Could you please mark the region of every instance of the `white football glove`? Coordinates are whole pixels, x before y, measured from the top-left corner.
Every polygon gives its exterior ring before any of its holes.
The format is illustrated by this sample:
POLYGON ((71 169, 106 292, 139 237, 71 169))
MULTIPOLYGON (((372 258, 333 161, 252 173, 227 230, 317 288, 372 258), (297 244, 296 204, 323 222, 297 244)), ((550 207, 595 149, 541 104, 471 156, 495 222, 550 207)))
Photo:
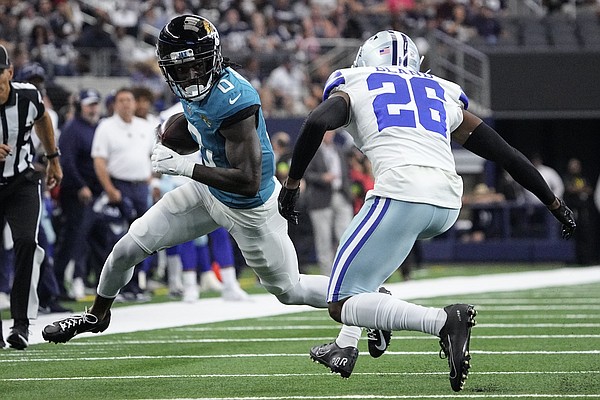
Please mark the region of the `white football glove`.
POLYGON ((152 166, 154 172, 171 175, 179 175, 186 176, 191 178, 194 170, 195 163, 189 159, 179 154, 165 146, 159 143, 154 146, 151 158, 152 166))

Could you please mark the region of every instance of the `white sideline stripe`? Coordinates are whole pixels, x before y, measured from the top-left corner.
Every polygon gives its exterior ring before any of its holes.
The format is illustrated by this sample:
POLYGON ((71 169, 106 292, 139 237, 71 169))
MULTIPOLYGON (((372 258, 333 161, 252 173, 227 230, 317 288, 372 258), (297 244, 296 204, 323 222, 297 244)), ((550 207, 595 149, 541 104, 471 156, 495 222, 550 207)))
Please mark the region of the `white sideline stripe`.
MULTIPOLYGON (((157 356, 141 355, 129 356, 107 357, 84 357, 78 356, 57 358, 59 357, 45 358, 29 357, 25 355, 18 358, 4 359, 0 359, 0 364, 27 362, 41 362, 102 361, 143 360, 166 359, 216 359, 277 357, 299 357, 306 358, 307 354, 303 353, 299 354, 283 353, 265 353, 261 354, 230 354, 208 355, 161 355, 157 356)), ((570 354, 593 355, 600 354, 600 350, 566 351, 482 351, 472 350, 470 354, 491 355, 559 355, 570 354)), ((395 355, 436 355, 440 352, 425 351, 401 352, 387 351, 386 355, 390 356, 395 355)), ((360 352, 361 355, 367 355, 369 352, 360 352)))
MULTIPOLYGON (((104 380, 151 379, 168 379, 191 378, 237 378, 242 377, 246 378, 259 377, 284 377, 313 376, 322 377, 328 375, 321 373, 277 373, 273 374, 185 374, 163 375, 130 375, 108 376, 88 376, 66 377, 42 377, 20 378, 0 378, 0 382, 45 381, 86 380, 104 380)), ((498 371, 476 372, 470 372, 471 375, 559 375, 600 374, 600 371, 588 370, 584 371, 498 371)), ((428 376, 447 375, 447 372, 354 372, 353 376, 361 375, 366 376, 428 376)))
MULTIPOLYGON (((516 305, 514 304, 523 305, 537 305, 544 306, 548 304, 556 304, 556 298, 552 298, 548 297, 549 298, 522 299, 524 298, 505 298, 501 299, 487 298, 469 298, 469 303, 477 305, 501 305, 505 304, 516 305)), ((586 298, 580 298, 566 299, 561 297, 561 304, 567 305, 570 304, 574 305, 587 304, 598 304, 600 297, 592 297, 586 296, 586 298)))
MULTIPOLYGON (((559 398, 563 399, 568 398, 598 398, 598 394, 588 395, 555 395, 533 394, 492 395, 462 395, 454 394, 450 397, 443 395, 400 395, 394 396, 372 395, 347 395, 325 396, 296 396, 274 397, 229 397, 228 400, 306 400, 313 399, 317 400, 338 399, 342 400, 349 399, 349 400, 356 399, 388 399, 392 400, 397 399, 450 399, 477 399, 500 398, 559 398)), ((196 398, 188 399, 170 399, 173 400, 224 400, 221 398, 196 398)))
MULTIPOLYGON (((172 302, 128 306, 113 309, 111 325, 104 334, 132 332, 182 326, 286 314, 315 310, 308 306, 291 306, 281 304, 273 295, 267 294, 251 295, 251 302, 228 302, 220 298, 202 299, 196 303, 172 302)), ((407 300, 423 298, 503 291, 513 291, 546 287, 585 284, 600 282, 600 265, 590 267, 564 268, 547 271, 534 271, 500 274, 420 280, 414 280, 386 285, 394 296, 407 300)), ((39 315, 37 320, 31 320, 29 344, 44 343, 41 332, 44 326, 70 314, 39 315)), ((11 321, 6 321, 3 325, 5 330, 4 337, 8 336, 11 321)), ((92 334, 85 334, 74 338, 94 336, 92 334)), ((575 307, 579 310, 585 309, 583 305, 575 307)), ((550 310, 545 305, 543 310, 550 310)))
MULTIPOLYGON (((170 335, 164 339, 148 340, 126 340, 128 339, 113 341, 106 340, 88 341, 80 343, 74 341, 72 346, 100 346, 144 345, 151 344, 180 344, 203 343, 237 343, 260 342, 300 342, 304 341, 311 342, 322 340, 331 340, 331 336, 321 337, 267 338, 250 338, 228 339, 219 338, 197 339, 180 339, 174 338, 170 335)), ((564 335, 477 335, 476 340, 491 339, 495 340, 502 339, 510 340, 513 339, 529 339, 533 340, 542 339, 600 339, 600 334, 566 334, 564 335)), ((432 336, 403 336, 394 336, 394 341, 399 340, 434 340, 438 342, 439 338, 432 336)), ((367 337, 362 337, 358 340, 367 341, 367 337)), ((55 354, 56 352, 53 348, 51 353, 55 354)), ((41 352, 46 350, 37 350, 41 352)))
MULTIPOLYGON (((207 332, 247 331, 257 331, 280 330, 319 330, 334 329, 339 330, 341 325, 332 324, 330 325, 292 325, 282 326, 278 325, 272 326, 246 326, 224 327, 184 327, 174 329, 178 332, 207 332)), ((574 327, 581 328, 595 328, 600 327, 600 323, 578 323, 560 324, 556 323, 520 324, 482 323, 477 323, 477 328, 559 328, 570 328, 574 327)))
MULTIPOLYGON (((552 319, 583 319, 587 320, 592 319, 600 319, 600 313, 594 314, 550 314, 552 315, 544 314, 515 314, 507 315, 503 313, 502 314, 492 315, 486 312, 486 319, 506 320, 525 319, 523 320, 534 319, 545 319, 543 320, 552 319)), ((288 317, 276 316, 260 318, 260 320, 265 321, 287 322, 296 321, 332 321, 330 317, 325 314, 321 316, 316 315, 308 316, 290 316, 288 317)), ((479 309, 478 303, 475 300, 470 303, 473 304, 479 309)))

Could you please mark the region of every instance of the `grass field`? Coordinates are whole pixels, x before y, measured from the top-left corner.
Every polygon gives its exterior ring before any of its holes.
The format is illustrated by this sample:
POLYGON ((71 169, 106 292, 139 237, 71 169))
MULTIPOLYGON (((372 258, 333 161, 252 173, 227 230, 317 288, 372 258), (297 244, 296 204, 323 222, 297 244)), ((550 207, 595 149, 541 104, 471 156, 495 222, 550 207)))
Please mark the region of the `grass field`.
POLYGON ((160 398, 283 399, 564 399, 573 398, 600 399, 600 283, 510 292, 475 294, 463 297, 421 299, 413 302, 430 306, 442 306, 454 302, 471 302, 479 312, 471 340, 472 368, 465 389, 456 395, 449 387, 447 361, 439 359, 437 338, 414 332, 395 332, 389 351, 378 360, 368 357, 366 338, 359 343, 361 354, 351 378, 344 380, 308 358, 308 350, 311 346, 329 341, 336 336, 339 326, 329 319, 325 311, 318 311, 124 334, 91 335, 64 345, 38 344, 24 351, 5 350, 0 352, 0 399, 156 399, 160 398))

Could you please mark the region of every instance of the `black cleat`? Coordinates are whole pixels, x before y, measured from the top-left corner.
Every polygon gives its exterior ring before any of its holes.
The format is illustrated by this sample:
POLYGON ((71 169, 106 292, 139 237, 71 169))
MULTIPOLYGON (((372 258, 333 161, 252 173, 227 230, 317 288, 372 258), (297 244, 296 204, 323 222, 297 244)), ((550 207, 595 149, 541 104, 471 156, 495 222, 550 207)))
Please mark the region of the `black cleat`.
POLYGON ((310 356, 312 360, 320 363, 331 369, 332 373, 339 373, 344 378, 349 378, 352 372, 359 353, 357 347, 349 347, 341 348, 334 342, 317 346, 310 349, 310 356))
POLYGON ((81 314, 62 319, 54 322, 43 329, 42 334, 44 340, 56 343, 65 343, 77 335, 85 332, 98 333, 105 331, 109 325, 111 317, 111 314, 109 310, 104 320, 99 321, 97 317, 86 310, 81 314))
POLYGON ((29 332, 28 328, 29 326, 28 322, 15 321, 14 325, 11 329, 10 333, 6 340, 11 348, 19 350, 23 350, 28 347, 28 342, 29 332))
MULTIPOLYGON (((373 358, 377 358, 384 354, 390 344, 392 333, 391 331, 387 331, 371 328, 367 328, 368 346, 369 353, 373 358)), ((391 295, 391 292, 383 287, 379 287, 379 292, 391 295)))
POLYGON ((444 307, 444 310, 447 314, 447 320, 440 332, 440 358, 447 358, 450 370, 449 377, 451 386, 453 391, 457 392, 463 389, 470 365, 470 359, 469 348, 471 329, 476 323, 475 318, 477 313, 473 305, 463 304, 455 304, 444 307))

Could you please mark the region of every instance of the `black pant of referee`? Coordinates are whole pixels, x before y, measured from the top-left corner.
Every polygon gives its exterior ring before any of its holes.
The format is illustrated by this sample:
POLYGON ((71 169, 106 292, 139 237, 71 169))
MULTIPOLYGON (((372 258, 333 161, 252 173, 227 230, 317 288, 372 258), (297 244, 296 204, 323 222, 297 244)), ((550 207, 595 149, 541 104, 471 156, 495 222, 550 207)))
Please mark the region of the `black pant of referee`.
MULTIPOLYGON (((40 271, 40 266, 44 258, 44 251, 38 243, 38 233, 42 207, 41 192, 41 173, 29 169, 11 178, 0 178, 0 221, 6 221, 10 228, 14 244, 14 251, 15 271, 10 297, 11 303, 10 310, 15 326, 29 326, 29 320, 37 318, 39 299, 38 301, 37 288, 40 271)), ((10 335, 6 340, 11 341, 10 335)))

